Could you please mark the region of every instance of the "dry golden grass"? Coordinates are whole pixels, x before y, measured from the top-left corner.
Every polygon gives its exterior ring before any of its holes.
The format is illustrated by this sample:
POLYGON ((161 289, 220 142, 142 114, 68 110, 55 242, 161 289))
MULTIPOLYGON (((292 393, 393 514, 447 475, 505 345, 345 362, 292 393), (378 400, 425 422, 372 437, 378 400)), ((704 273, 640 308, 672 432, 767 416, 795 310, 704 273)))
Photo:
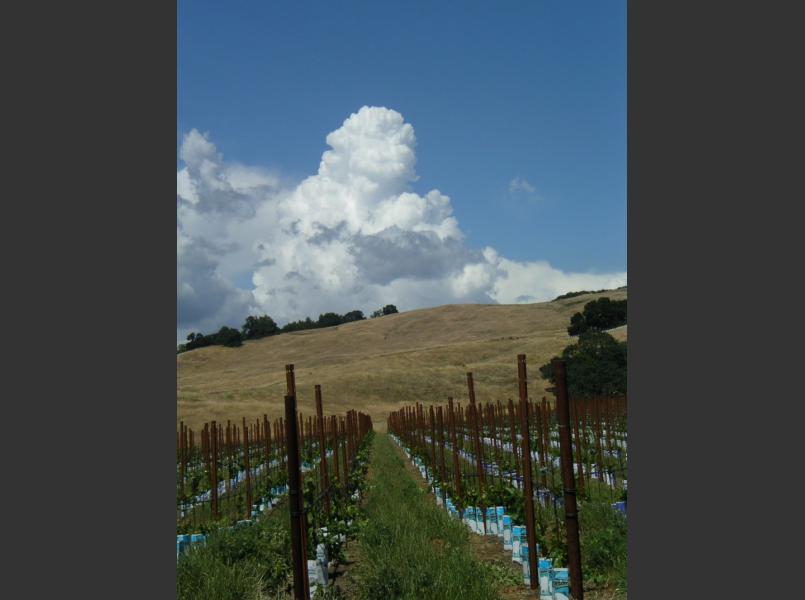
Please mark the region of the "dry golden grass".
MULTIPOLYGON (((570 317, 591 300, 607 295, 614 300, 626 298, 626 289, 544 303, 520 305, 450 305, 401 313, 325 329, 290 333, 247 342, 240 348, 208 347, 177 355, 177 419, 196 429, 205 421, 280 416, 284 413, 285 365, 292 362, 295 366, 299 409, 308 415, 314 412, 313 385, 321 384, 325 413, 342 413, 351 408, 371 414, 376 428, 384 430, 387 413, 412 402, 442 403, 449 395, 462 402, 467 396, 466 373, 472 370, 478 401, 503 401, 517 396, 516 355, 523 352, 528 357, 530 397, 544 396, 547 385, 537 369, 571 342, 566 332, 570 317)), ((626 326, 610 332, 618 339, 626 339, 626 326)))

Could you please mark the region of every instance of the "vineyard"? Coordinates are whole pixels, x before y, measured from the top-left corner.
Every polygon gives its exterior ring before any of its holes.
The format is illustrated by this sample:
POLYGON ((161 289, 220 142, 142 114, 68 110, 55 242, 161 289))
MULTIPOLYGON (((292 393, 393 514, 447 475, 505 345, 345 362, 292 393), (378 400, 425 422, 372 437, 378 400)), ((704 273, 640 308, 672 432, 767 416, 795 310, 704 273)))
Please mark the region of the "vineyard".
POLYGON ((314 386, 316 415, 298 413, 294 365, 286 365, 285 417, 206 423, 196 431, 181 423, 177 432, 177 589, 179 598, 521 598, 626 598, 626 514, 627 458, 626 398, 568 398, 564 362, 554 360, 555 398, 530 399, 525 355, 517 356, 517 400, 476 401, 476 373, 466 373, 467 403, 448 397, 446 404, 405 406, 387 415, 388 434, 374 432, 371 416, 355 411, 325 416, 321 385, 314 386), (481 540, 491 546, 494 557, 476 555, 481 540))

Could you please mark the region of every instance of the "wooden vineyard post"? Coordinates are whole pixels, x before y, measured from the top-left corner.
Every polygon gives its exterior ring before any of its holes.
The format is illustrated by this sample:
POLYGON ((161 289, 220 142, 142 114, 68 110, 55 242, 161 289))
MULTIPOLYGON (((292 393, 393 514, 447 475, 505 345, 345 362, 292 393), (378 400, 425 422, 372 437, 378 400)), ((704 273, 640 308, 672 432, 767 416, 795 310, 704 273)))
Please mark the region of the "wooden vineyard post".
POLYGON ((455 417, 453 405, 453 400, 450 396, 448 399, 448 426, 452 451, 454 478, 455 495, 457 502, 457 506, 459 513, 459 519, 463 518, 463 503, 461 487, 461 478, 459 464, 458 448, 457 444, 455 424, 455 417))
POLYGON ((185 475, 185 445, 184 426, 183 421, 180 421, 179 438, 179 449, 180 471, 180 488, 184 493, 185 475))
POLYGON ((337 419, 335 415, 330 416, 331 426, 331 431, 333 454, 333 469, 335 480, 340 482, 338 447, 337 419))
POLYGON ((307 525, 307 516, 304 510, 303 483, 303 478, 300 467, 301 445, 303 441, 301 434, 301 414, 298 415, 299 419, 297 420, 295 374, 293 364, 287 364, 286 369, 286 380, 287 396, 293 396, 293 415, 289 416, 287 408, 288 404, 286 398, 286 420, 288 420, 288 437, 293 430, 295 438, 294 451, 291 451, 289 438, 288 443, 288 454, 287 458, 289 471, 291 471, 291 461, 293 460, 296 468, 294 470, 297 475, 297 508, 299 512, 299 528, 301 540, 301 565, 303 585, 306 599, 309 598, 309 583, 307 565, 307 546, 308 542, 307 525))
POLYGON ((251 478, 250 457, 249 430, 244 417, 243 420, 243 434, 244 454, 245 472, 246 494, 246 519, 251 519, 252 503, 252 493, 251 478))
POLYGON ((553 366, 554 379, 556 383, 557 413, 559 430, 561 461, 564 491, 564 505, 567 537, 568 563, 571 597, 575 600, 583 600, 583 593, 578 516, 576 502, 576 493, 573 472, 573 458, 570 435, 570 413, 567 386, 565 362, 560 359, 553 359, 553 366))
POLYGON ((211 514, 213 522, 218 519, 218 431, 216 421, 211 421, 211 448, 212 452, 211 457, 211 514))
POLYGON ((519 483, 520 475, 518 454, 517 447, 517 441, 515 421, 515 413, 512 399, 509 397, 508 404, 508 410, 511 434, 512 453, 515 470, 515 479, 518 488, 520 487, 519 483))
POLYGON ((442 406, 438 406, 436 412, 437 428, 439 432, 439 445, 440 451, 439 462, 440 478, 443 486, 447 483, 445 461, 445 446, 444 427, 443 410, 442 406))
POLYGON ((578 464, 576 472, 578 493, 584 496, 585 489, 584 480, 583 452, 579 429, 579 400, 575 398, 572 402, 571 417, 575 442, 574 462, 578 464))
POLYGON ((325 422, 323 414, 322 398, 321 393, 321 385, 315 384, 315 396, 317 416, 317 422, 319 438, 320 460, 319 470, 321 474, 321 479, 322 491, 324 495, 324 508, 325 514, 329 515, 330 511, 329 482, 329 475, 327 465, 324 425, 325 422))
POLYGON ((537 567, 536 538, 533 499, 530 440, 528 417, 527 379, 526 364, 526 358, 525 354, 519 354, 517 358, 519 391, 521 415, 522 459, 523 463, 525 516, 528 543, 530 586, 531 590, 538 589, 539 581, 537 567))
POLYGON ((482 499, 483 497, 484 472, 483 463, 483 450, 481 444, 479 429, 479 416, 475 398, 473 377, 471 372, 467 372, 467 380, 469 399, 470 404, 468 412, 468 417, 472 419, 472 432, 474 444, 478 485, 479 502, 482 514, 484 534, 487 529, 486 519, 485 504, 482 499))
POLYGON ((296 411, 296 396, 290 394, 285 396, 285 413, 287 452, 289 503, 293 573, 294 600, 309 600, 309 587, 306 575, 307 567, 305 552, 306 541, 303 536, 303 505, 301 491, 301 480, 296 411))
POLYGON ((502 478, 500 467, 500 453, 498 445, 497 432, 497 419, 494 404, 487 404, 487 422, 489 423, 494 450, 495 463, 497 464, 498 480, 500 482, 502 478))
POLYGON ((601 440, 602 432, 601 428, 600 401, 600 397, 595 397, 593 400, 593 415, 595 444, 597 463, 598 477, 599 481, 604 481, 608 483, 604 474, 604 465, 601 440))
POLYGON ((542 489, 547 488, 547 467, 548 455, 544 437, 543 416, 541 411, 540 404, 536 402, 532 404, 532 408, 535 418, 535 424, 537 431, 537 439, 538 447, 540 450, 540 482, 542 489))
POLYGON ((341 446, 342 450, 343 467, 344 475, 344 485, 348 490, 349 478, 347 448, 346 431, 345 420, 342 418, 339 419, 340 433, 342 440, 341 446))
POLYGON ((430 434, 431 442, 431 471, 432 477, 435 475, 437 467, 436 446, 436 430, 434 409, 432 405, 429 408, 429 420, 431 436, 430 434))
POLYGON ((268 478, 270 467, 271 441, 271 431, 267 415, 264 414, 263 419, 264 443, 264 447, 265 477, 268 478))

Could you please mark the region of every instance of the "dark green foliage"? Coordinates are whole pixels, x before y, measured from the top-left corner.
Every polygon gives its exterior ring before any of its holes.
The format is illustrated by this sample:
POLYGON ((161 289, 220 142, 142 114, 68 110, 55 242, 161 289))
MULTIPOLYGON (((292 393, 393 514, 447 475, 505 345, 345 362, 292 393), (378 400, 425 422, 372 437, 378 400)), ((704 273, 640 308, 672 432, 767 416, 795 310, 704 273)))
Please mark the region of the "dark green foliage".
POLYGON ((260 599, 261 593, 270 593, 285 588, 291 571, 287 505, 283 503, 282 508, 251 526, 232 530, 217 530, 210 533, 206 545, 193 548, 177 563, 177 598, 184 600, 210 598, 231 600, 260 599))
POLYGON ((583 313, 575 313, 571 319, 571 323, 567 330, 569 335, 578 335, 587 331, 601 331, 627 324, 627 300, 611 301, 607 296, 587 303, 584 307, 583 313))
MULTIPOLYGON (((568 392, 571 397, 585 397, 615 395, 626 393, 627 373, 627 344, 616 340, 608 333, 592 331, 580 335, 578 343, 565 347, 561 356, 566 362, 568 392)), ((539 369, 544 378, 555 384, 552 365, 550 361, 539 369)))
MULTIPOLYGON (((287 332, 305 330, 333 326, 366 319, 363 312, 359 310, 354 310, 342 315, 331 312, 321 314, 316 322, 309 317, 298 321, 289 322, 280 329, 275 322, 269 315, 255 316, 248 316, 240 331, 224 326, 218 333, 209 335, 194 332, 187 335, 187 343, 177 345, 177 354, 194 349, 212 345, 239 346, 243 340, 258 339, 287 332)), ((389 304, 386 308, 391 307, 395 313, 397 309, 389 304)))
POLYGON ((389 304, 373 312, 371 315, 372 319, 390 314, 398 313, 399 312, 396 306, 392 304, 389 304))
POLYGON ((592 584, 613 584, 624 591, 626 586, 627 538, 627 527, 626 520, 622 514, 614 510, 605 503, 588 502, 583 504, 580 512, 582 570, 586 581, 592 584))
POLYGON ((209 346, 214 344, 214 335, 205 335, 201 333, 197 333, 191 332, 187 337, 187 343, 183 345, 186 350, 191 350, 202 347, 209 346))
POLYGON ((363 312, 359 310, 355 310, 344 314, 342 318, 344 322, 350 322, 362 320, 365 320, 366 318, 363 312))
POLYGON ((329 312, 320 315, 317 322, 317 327, 326 327, 335 326, 339 325, 343 323, 343 319, 341 315, 333 312, 329 312))
POLYGON ((306 317, 306 319, 297 321, 290 322, 281 328, 281 332, 297 331, 302 330, 312 329, 318 327, 317 323, 313 321, 310 317, 306 317))
POLYGON ((244 339, 258 339, 279 333, 279 328, 272 318, 267 315, 263 315, 259 317, 248 316, 242 328, 242 334, 244 339))
POLYGON ((592 291, 582 290, 583 291, 569 292, 556 297, 553 301, 559 301, 557 300, 567 299, 587 294, 598 293, 602 292, 607 290, 592 291))
POLYGON ((242 337, 240 332, 236 329, 224 326, 215 334, 215 344, 230 347, 237 347, 242 345, 242 337))

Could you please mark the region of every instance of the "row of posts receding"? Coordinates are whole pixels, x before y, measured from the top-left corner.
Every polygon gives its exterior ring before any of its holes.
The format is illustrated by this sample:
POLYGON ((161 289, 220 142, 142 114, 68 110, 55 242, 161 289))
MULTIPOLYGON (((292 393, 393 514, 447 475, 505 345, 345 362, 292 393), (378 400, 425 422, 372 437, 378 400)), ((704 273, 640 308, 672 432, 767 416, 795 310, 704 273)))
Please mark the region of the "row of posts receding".
POLYGON ((223 514, 219 489, 219 475, 223 465, 229 465, 228 475, 233 471, 245 474, 242 482, 225 477, 223 500, 231 502, 245 496, 245 506, 236 503, 234 511, 225 511, 230 517, 248 519, 254 515, 252 507, 254 487, 253 478, 266 480, 272 472, 287 471, 295 598, 309 598, 309 582, 307 576, 307 536, 309 507, 304 506, 303 490, 302 454, 312 457, 314 448, 318 447, 317 483, 324 516, 330 513, 333 489, 331 475, 341 490, 347 490, 350 472, 362 439, 373 428, 371 416, 352 410, 343 415, 324 416, 321 385, 315 385, 316 415, 305 418, 297 410, 297 397, 294 366, 290 363, 286 368, 285 416, 271 421, 267 416, 248 422, 244 417, 239 425, 228 420, 225 426, 214 420, 204 424, 198 434, 181 422, 177 432, 178 484, 181 502, 179 521, 194 526, 206 521, 217 521, 223 514), (199 475, 205 475, 209 484, 208 498, 198 502, 199 475), (332 450, 330 467, 327 453, 327 442, 332 450), (188 492, 192 498, 187 503, 188 492))
MULTIPOLYGON (((544 397, 538 403, 528 397, 528 381, 525 355, 517 355, 519 401, 498 402, 482 404, 476 401, 474 374, 467 373, 468 402, 465 409, 450 396, 446 405, 426 407, 420 403, 402 408, 388 417, 388 429, 427 457, 442 482, 451 483, 456 504, 460 512, 466 507, 467 482, 472 480, 481 499, 488 476, 523 490, 531 589, 538 587, 534 496, 535 480, 542 491, 557 488, 554 462, 548 449, 559 445, 561 486, 567 538, 568 568, 572 597, 581 600, 583 595, 577 502, 576 495, 591 489, 590 477, 593 472, 599 480, 606 479, 611 500, 619 476, 626 470, 606 466, 603 453, 622 460, 626 428, 626 397, 568 398, 566 368, 563 360, 553 361, 555 402, 550 402, 544 397), (474 463, 468 472, 458 453, 470 450, 474 463), (447 473, 446 456, 448 449, 452 457, 452 473, 447 473), (510 462, 503 461, 504 449, 510 442, 510 462), (489 470, 490 464, 507 464, 510 468, 489 470)), ((483 521, 486 528, 486 507, 482 506, 483 521)))

